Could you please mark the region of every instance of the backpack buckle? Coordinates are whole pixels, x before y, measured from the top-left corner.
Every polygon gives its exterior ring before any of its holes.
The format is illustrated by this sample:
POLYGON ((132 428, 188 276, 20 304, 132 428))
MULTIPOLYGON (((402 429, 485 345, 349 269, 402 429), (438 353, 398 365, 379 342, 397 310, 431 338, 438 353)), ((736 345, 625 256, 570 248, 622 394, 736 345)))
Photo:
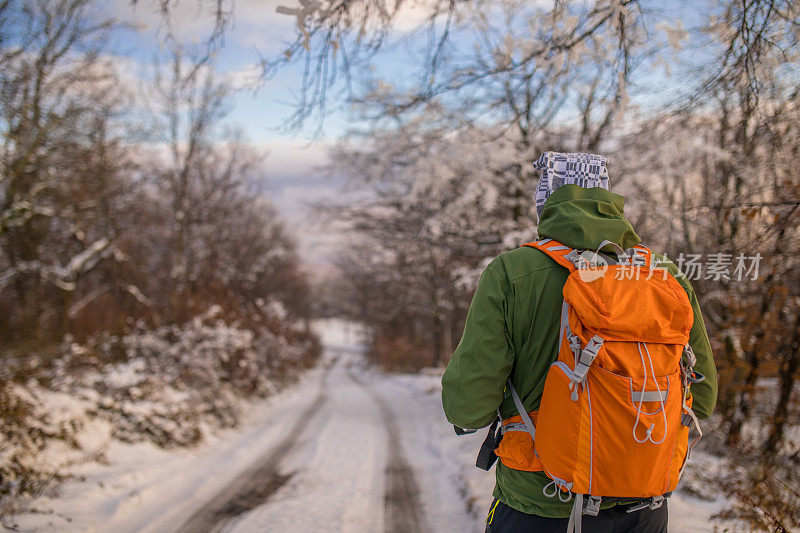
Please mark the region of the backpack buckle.
POLYGON ((687 377, 687 381, 690 383, 699 383, 705 380, 705 376, 702 374, 696 371, 692 371, 687 377))
POLYGON ((686 362, 685 366, 690 369, 693 368, 697 361, 696 357, 693 350, 691 346, 687 343, 684 347, 683 353, 686 357, 686 362))
POLYGON ((597 496, 593 496, 589 495, 584 501, 582 511, 584 515, 597 516, 600 510, 600 506, 602 498, 597 496))
POLYGON ((653 510, 660 508, 663 504, 666 498, 662 495, 658 496, 654 496, 650 505, 650 509, 653 510))
POLYGON ((638 503, 633 505, 626 510, 627 513, 630 513, 642 510, 648 508, 654 510, 660 508, 663 504, 666 499, 665 495, 659 495, 643 500, 638 503))
POLYGON ((573 248, 569 253, 564 255, 563 257, 572 263, 576 269, 584 268, 585 264, 585 260, 581 256, 579 251, 573 248))
POLYGON ((587 373, 597 356, 604 342, 603 338, 597 335, 595 335, 590 339, 585 348, 580 350, 573 373, 575 377, 574 381, 578 384, 583 381, 587 373))
POLYGON ((595 334, 589 341, 586 346, 581 352, 579 362, 589 367, 592 364, 604 342, 603 338, 595 334))

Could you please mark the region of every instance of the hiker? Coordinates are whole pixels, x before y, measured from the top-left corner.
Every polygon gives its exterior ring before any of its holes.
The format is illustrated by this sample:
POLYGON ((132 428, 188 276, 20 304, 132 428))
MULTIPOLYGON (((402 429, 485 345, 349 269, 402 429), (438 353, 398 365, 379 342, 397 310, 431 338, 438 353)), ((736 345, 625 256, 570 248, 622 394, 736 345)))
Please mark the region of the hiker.
POLYGON ((496 436, 490 433, 478 462, 488 469, 487 455, 499 456, 492 504, 486 520, 486 532, 604 531, 667 532, 667 498, 680 476, 687 453, 701 433, 697 420, 710 417, 717 399, 716 369, 698 301, 688 280, 671 261, 645 247, 623 213, 624 197, 610 192, 605 156, 545 152, 534 166, 542 172, 536 193, 539 240, 497 256, 483 271, 469 310, 462 337, 442 377, 442 402, 448 422, 469 432, 502 421, 496 436), (635 269, 642 279, 625 279, 624 268, 635 269), (604 388, 603 379, 617 387, 604 388))

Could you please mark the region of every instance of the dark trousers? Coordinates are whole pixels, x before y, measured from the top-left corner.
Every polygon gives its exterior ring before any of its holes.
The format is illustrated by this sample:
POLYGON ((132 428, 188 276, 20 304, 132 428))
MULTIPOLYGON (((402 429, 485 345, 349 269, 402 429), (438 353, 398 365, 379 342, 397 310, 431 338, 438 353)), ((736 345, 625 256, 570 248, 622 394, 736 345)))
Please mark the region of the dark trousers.
MULTIPOLYGON (((587 533, 667 533, 668 515, 667 503, 665 501, 660 508, 652 510, 648 508, 630 513, 625 512, 629 506, 617 506, 607 509, 601 510, 597 516, 591 516, 583 515, 582 520, 582 530, 587 533)), ((486 533, 523 533, 532 532, 538 533, 563 532, 567 530, 568 518, 547 518, 523 513, 495 500, 492 504, 486 524, 486 533)))

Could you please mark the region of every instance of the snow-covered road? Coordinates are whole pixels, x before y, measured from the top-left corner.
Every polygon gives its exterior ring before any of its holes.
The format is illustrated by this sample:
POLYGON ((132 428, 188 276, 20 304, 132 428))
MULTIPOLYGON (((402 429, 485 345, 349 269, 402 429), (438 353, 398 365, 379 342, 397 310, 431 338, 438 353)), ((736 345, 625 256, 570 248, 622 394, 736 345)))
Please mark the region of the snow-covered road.
MULTIPOLYGON (((474 468, 474 458, 485 432, 457 438, 444 418, 440 402, 440 372, 415 375, 389 375, 368 368, 356 345, 339 332, 339 338, 328 336, 323 361, 292 388, 253 408, 245 427, 217 434, 196 450, 164 451, 145 444, 131 445, 114 444, 105 452, 110 464, 86 464, 80 472, 87 479, 66 484, 58 497, 41 502, 51 513, 25 515, 18 520, 21 530, 186 532, 219 531, 246 533, 269 531, 418 532, 479 532, 490 502, 494 474, 474 468)), ((708 517, 719 505, 676 496, 670 503, 671 532, 713 531, 708 517)))
POLYGON ((282 470, 292 479, 260 507, 245 515, 229 529, 236 532, 267 531, 381 531, 385 527, 393 531, 427 531, 413 470, 403 449, 394 408, 377 393, 360 364, 361 358, 350 353, 333 351, 328 356, 334 358, 325 383, 327 400, 324 406, 313 415, 305 418, 306 423, 291 450, 282 456, 282 470))

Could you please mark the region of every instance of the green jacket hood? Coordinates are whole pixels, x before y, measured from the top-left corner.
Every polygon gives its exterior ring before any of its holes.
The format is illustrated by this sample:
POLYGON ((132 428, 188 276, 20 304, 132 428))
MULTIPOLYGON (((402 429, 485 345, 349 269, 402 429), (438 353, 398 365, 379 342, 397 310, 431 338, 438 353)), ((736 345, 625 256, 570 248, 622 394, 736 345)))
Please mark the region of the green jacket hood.
POLYGON ((609 240, 627 249, 641 242, 630 223, 625 219, 623 210, 625 201, 624 197, 599 187, 585 188, 572 184, 568 184, 560 187, 553 192, 547 200, 542 211, 538 231, 539 236, 551 238, 573 248, 582 249, 596 249, 603 240, 609 240))

